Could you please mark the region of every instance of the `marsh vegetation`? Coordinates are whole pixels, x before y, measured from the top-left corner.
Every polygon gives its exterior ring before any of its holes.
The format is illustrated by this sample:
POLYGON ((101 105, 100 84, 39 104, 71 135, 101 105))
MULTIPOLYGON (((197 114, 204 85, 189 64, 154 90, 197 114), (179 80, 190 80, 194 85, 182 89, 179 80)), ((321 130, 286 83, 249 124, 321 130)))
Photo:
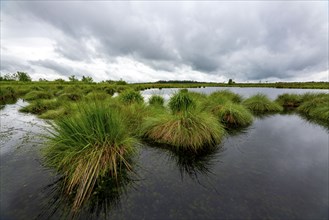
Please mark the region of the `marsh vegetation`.
POLYGON ((78 213, 84 205, 94 201, 94 193, 101 191, 105 184, 109 184, 116 188, 120 188, 121 182, 125 182, 126 176, 134 175, 134 162, 140 144, 144 142, 157 146, 171 153, 180 165, 187 171, 195 170, 189 165, 191 161, 182 155, 189 155, 189 159, 198 161, 208 157, 206 152, 216 152, 224 139, 233 131, 249 127, 259 115, 283 113, 287 109, 325 127, 329 128, 329 93, 281 94, 274 101, 263 94, 257 94, 246 98, 241 95, 225 89, 208 94, 197 93, 185 88, 175 92, 167 101, 160 95, 154 94, 147 100, 142 96, 140 91, 146 88, 140 85, 114 85, 83 83, 70 84, 50 83, 33 84, 20 84, 4 87, 1 91, 1 99, 3 106, 22 97, 28 104, 20 109, 21 112, 34 114, 43 119, 50 119, 51 127, 47 136, 46 146, 43 150, 44 165, 53 169, 62 178, 61 185, 63 196, 70 197, 71 213, 78 213))

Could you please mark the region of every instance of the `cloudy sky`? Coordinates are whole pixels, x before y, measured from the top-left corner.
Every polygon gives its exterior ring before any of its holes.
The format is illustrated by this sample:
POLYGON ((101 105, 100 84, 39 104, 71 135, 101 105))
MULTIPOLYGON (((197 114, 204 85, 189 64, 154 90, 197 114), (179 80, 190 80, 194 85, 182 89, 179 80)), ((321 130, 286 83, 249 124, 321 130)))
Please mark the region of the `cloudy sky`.
POLYGON ((212 81, 223 82, 231 78, 238 82, 279 81, 328 81, 328 1, 296 1, 284 2, 276 1, 190 2, 148 2, 74 1, 1 1, 1 74, 23 71, 28 72, 34 80, 45 78, 50 80, 58 78, 67 79, 69 75, 83 76, 92 76, 95 81, 123 79, 130 82, 139 82, 176 79, 183 80, 212 81))

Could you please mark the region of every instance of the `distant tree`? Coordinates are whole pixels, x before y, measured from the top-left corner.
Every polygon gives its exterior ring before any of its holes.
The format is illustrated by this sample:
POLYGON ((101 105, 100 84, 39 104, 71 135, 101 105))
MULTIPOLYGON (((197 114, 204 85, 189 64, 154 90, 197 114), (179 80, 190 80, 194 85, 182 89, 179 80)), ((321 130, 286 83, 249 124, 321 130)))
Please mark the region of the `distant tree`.
POLYGON ((125 81, 121 79, 115 83, 118 85, 126 85, 129 84, 125 81))
POLYGON ((78 81, 78 79, 74 76, 76 75, 72 75, 69 77, 69 81, 74 82, 78 81))
POLYGON ((92 83, 93 82, 93 78, 89 76, 86 77, 84 76, 83 75, 81 81, 87 83, 92 83))
POLYGON ((44 78, 39 78, 39 81, 42 82, 47 82, 48 80, 44 78))
POLYGON ((19 72, 19 71, 15 74, 18 81, 28 82, 32 81, 31 77, 27 74, 29 73, 23 72, 19 72))
POLYGON ((228 84, 231 85, 235 83, 232 79, 229 79, 228 84))

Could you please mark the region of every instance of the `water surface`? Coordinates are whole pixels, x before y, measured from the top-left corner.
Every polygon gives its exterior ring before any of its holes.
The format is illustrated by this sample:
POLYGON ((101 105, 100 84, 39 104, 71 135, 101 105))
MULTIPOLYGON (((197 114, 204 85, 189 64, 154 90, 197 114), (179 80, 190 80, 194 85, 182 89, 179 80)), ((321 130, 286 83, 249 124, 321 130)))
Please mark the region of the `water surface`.
MULTIPOLYGON (((140 147, 134 168, 137 173, 131 181, 119 190, 114 190, 107 201, 99 200, 100 210, 87 208, 81 213, 80 219, 246 219, 328 219, 328 130, 318 125, 309 123, 297 115, 283 115, 277 114, 257 120, 243 132, 227 136, 218 147, 198 157, 183 155, 146 143, 140 147)), ((0 219, 58 219, 63 213, 63 207, 56 210, 60 199, 49 185, 55 182, 58 178, 52 171, 42 166, 40 153, 43 143, 38 134, 43 133, 46 123, 32 115, 17 112, 22 102, 12 105, 7 105, 1 112, 1 147, 0 170, 1 176, 0 219)))

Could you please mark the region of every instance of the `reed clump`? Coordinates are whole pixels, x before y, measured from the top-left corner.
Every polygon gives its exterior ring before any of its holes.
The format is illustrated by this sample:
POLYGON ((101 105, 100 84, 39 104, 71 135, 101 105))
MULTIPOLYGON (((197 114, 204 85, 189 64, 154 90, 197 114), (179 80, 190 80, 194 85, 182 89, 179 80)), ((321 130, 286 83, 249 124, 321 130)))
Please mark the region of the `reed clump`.
POLYGON ((286 108, 295 108, 299 106, 302 102, 302 96, 298 94, 292 94, 284 93, 286 94, 279 95, 275 101, 281 105, 282 106, 286 108))
POLYGON ((160 143, 168 144, 173 146, 180 150, 184 150, 188 151, 197 152, 207 146, 213 146, 220 143, 225 133, 224 129, 214 116, 206 112, 195 113, 188 112, 184 114, 162 114, 155 117, 151 117, 146 119, 144 123, 141 130, 142 136, 155 142, 160 143))
POLYGON ((3 105, 8 103, 12 103, 17 101, 18 95, 18 94, 15 90, 14 88, 9 86, 10 87, 0 87, 0 104, 3 105))
POLYGON ((21 112, 30 113, 39 115, 46 112, 46 111, 55 109, 59 107, 60 106, 60 102, 59 102, 55 99, 48 100, 46 99, 39 99, 32 102, 28 105, 24 107, 19 110, 21 112))
POLYGON ((144 102, 144 98, 143 97, 139 91, 130 90, 126 90, 121 93, 120 92, 118 99, 119 97, 120 102, 124 104, 129 104, 127 105, 134 103, 142 103, 144 102))
POLYGON ((212 99, 226 99, 232 101, 234 103, 241 103, 243 101, 243 97, 240 95, 230 91, 231 90, 220 90, 222 91, 218 91, 211 93, 209 98, 212 99))
POLYGON ((303 103, 297 108, 298 112, 302 114, 308 118, 309 119, 317 121, 321 123, 321 124, 325 124, 329 125, 329 94, 322 93, 314 94, 309 94, 307 93, 302 96, 303 103))
POLYGON ((104 100, 112 96, 109 95, 109 94, 104 91, 93 91, 89 93, 85 96, 85 99, 90 100, 104 100))
POLYGON ((183 90, 180 91, 172 96, 169 101, 168 106, 169 104, 169 107, 173 113, 187 112, 194 109, 196 107, 196 103, 189 93, 187 91, 183 90))
POLYGON ((225 133, 223 126, 219 123, 214 116, 207 112, 197 110, 196 104, 195 100, 191 98, 189 92, 184 91, 180 91, 173 95, 169 101, 169 107, 171 111, 171 115, 168 111, 159 112, 150 117, 147 117, 144 121, 141 128, 141 136, 158 143, 168 144, 175 147, 180 150, 195 152, 202 150, 207 146, 213 146, 220 143, 225 133))
POLYGON ((213 110, 213 114, 218 118, 220 122, 224 124, 228 127, 236 127, 234 128, 240 127, 244 127, 250 125, 253 121, 253 117, 249 110, 247 109, 242 105, 230 102, 226 102, 226 103, 222 105, 218 108, 213 110))
POLYGON ((80 101, 82 99, 83 95, 82 93, 76 92, 71 92, 69 93, 64 93, 58 96, 59 101, 60 100, 67 101, 80 101))
POLYGON ((29 101, 41 99, 49 99, 53 98, 53 96, 50 92, 46 91, 42 91, 36 90, 37 91, 32 91, 27 93, 24 97, 25 100, 29 101))
POLYGON ((164 98, 162 96, 158 95, 152 95, 149 100, 149 102, 148 100, 149 105, 154 106, 161 106, 161 108, 164 104, 164 98))
POLYGON ((64 193, 70 195, 74 195, 72 210, 77 211, 90 197, 97 186, 98 181, 107 176, 110 178, 118 178, 122 170, 132 171, 130 160, 135 151, 133 146, 138 142, 130 134, 127 129, 125 122, 120 112, 115 109, 111 109, 106 105, 99 103, 88 103, 80 106, 78 111, 73 117, 66 117, 56 121, 52 125, 52 129, 48 137, 48 145, 44 151, 46 164, 54 168, 63 175, 64 181, 64 193))
POLYGON ((264 113, 279 112, 283 110, 283 108, 277 103, 270 100, 266 95, 262 94, 257 94, 243 101, 243 105, 248 109, 254 113, 259 114, 264 113))

